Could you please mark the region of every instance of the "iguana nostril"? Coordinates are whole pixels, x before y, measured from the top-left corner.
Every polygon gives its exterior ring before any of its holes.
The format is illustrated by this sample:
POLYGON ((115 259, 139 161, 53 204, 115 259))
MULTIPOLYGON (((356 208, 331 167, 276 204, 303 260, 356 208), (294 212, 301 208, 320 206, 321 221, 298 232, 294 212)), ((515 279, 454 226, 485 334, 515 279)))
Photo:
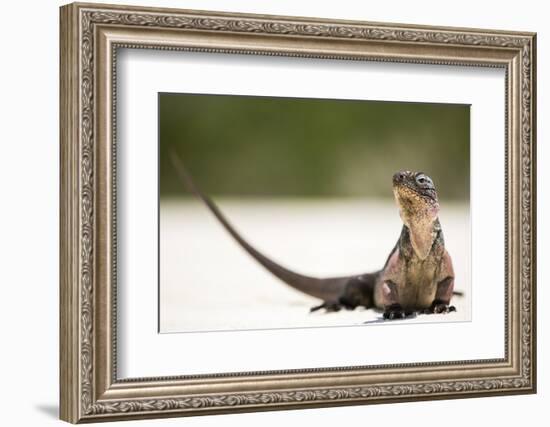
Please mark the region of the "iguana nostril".
POLYGON ((393 181, 396 182, 402 182, 405 178, 406 175, 405 172, 399 171, 400 172, 396 172, 393 176, 393 181))

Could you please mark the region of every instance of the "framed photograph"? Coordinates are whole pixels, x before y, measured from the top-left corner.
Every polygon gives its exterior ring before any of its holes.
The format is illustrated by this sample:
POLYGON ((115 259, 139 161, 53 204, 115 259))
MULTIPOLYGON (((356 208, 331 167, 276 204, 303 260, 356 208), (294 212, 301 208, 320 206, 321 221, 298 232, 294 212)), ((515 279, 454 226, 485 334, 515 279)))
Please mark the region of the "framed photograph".
POLYGON ((74 423, 84 422, 527 393, 536 391, 536 308, 535 33, 435 27, 75 3, 61 8, 61 214, 60 353, 61 419, 74 423))

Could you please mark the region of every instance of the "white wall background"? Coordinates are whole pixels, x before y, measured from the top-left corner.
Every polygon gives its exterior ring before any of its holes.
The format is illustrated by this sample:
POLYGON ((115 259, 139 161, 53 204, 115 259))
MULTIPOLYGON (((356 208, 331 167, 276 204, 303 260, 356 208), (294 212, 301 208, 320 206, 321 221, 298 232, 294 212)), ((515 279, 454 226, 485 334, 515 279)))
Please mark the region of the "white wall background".
MULTIPOLYGON (((0 403, 2 425, 57 425, 58 380, 58 77, 58 6, 62 3, 56 0, 6 2, 2 5, 0 87, 0 286, 3 290, 0 297, 1 342, 0 353, 0 403)), ((476 425, 487 421, 500 426, 524 425, 530 422, 546 422, 550 403, 550 377, 547 365, 550 355, 550 318, 545 303, 550 297, 546 284, 550 278, 550 270, 545 259, 550 255, 550 244, 542 238, 549 236, 550 196, 546 189, 550 180, 550 168, 543 169, 545 164, 550 164, 550 150, 546 144, 549 128, 541 118, 550 116, 550 101, 546 76, 550 75, 550 34, 544 2, 534 0, 485 2, 465 0, 460 2, 414 1, 359 2, 352 0, 327 1, 281 0, 266 2, 239 0, 161 0, 132 0, 133 4, 214 10, 305 16, 533 31, 538 32, 538 156, 539 160, 538 245, 539 258, 538 287, 539 312, 538 327, 539 395, 500 397, 444 401, 259 413, 152 421, 129 422, 123 425, 176 425, 199 426, 235 425, 244 426, 293 424, 329 426, 346 422, 372 425, 405 424, 412 427, 434 424, 449 426, 476 425)))

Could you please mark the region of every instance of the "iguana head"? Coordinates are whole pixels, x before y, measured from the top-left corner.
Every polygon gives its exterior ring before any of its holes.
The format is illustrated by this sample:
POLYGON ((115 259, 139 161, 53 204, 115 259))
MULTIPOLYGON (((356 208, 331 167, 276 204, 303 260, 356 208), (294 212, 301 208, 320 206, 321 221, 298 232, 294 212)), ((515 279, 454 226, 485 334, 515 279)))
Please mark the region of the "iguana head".
POLYGON ((432 179, 423 172, 400 171, 393 174, 393 188, 396 199, 400 205, 403 203, 419 208, 431 206, 438 204, 437 193, 432 179))
POLYGON ((435 235, 439 210, 439 206, 437 194, 434 184, 431 178, 422 172, 400 171, 393 175, 393 190, 395 198, 399 208, 400 216, 403 222, 409 229, 411 233, 411 238, 415 251, 420 258, 424 259, 428 254, 435 235))

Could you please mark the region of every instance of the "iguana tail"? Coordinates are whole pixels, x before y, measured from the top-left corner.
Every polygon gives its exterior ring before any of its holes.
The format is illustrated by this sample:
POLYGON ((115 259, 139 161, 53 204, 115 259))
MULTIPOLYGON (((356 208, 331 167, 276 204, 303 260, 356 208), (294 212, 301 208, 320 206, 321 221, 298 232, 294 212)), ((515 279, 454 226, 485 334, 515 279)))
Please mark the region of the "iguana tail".
POLYGON ((221 224, 240 246, 258 262, 271 273, 288 285, 308 295, 322 299, 325 301, 336 301, 343 291, 350 277, 330 278, 317 278, 305 276, 287 269, 268 258, 248 243, 236 230, 229 222, 214 202, 199 189, 187 171, 178 155, 172 151, 171 158, 174 167, 181 182, 204 203, 221 224))

